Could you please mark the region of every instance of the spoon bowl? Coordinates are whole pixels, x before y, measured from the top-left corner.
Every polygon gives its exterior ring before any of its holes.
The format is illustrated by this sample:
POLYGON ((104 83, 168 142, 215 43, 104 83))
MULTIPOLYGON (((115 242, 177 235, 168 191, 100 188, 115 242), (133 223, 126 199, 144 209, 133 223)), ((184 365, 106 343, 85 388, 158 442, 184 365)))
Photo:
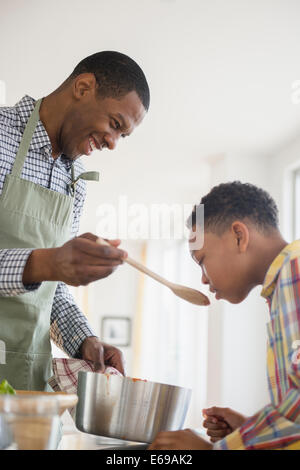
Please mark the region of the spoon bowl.
POLYGON ((174 294, 183 299, 193 304, 198 305, 204 306, 210 304, 208 297, 201 292, 193 288, 188 287, 177 284, 172 284, 172 285, 168 287, 173 291, 174 294))
MULTIPOLYGON (((152 271, 145 266, 133 259, 127 256, 123 261, 159 282, 169 288, 174 294, 180 298, 189 302, 196 305, 205 306, 210 304, 208 297, 199 291, 195 289, 173 283, 169 281, 157 274, 152 271)), ((99 244, 110 245, 108 241, 98 238, 96 242, 99 244)))

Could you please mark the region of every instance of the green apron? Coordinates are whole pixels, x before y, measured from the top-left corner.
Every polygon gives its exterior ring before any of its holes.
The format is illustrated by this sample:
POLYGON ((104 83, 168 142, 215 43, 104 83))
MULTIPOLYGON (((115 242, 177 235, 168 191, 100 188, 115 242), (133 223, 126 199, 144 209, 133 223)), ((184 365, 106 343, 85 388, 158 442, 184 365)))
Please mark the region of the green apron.
MULTIPOLYGON (((0 196, 0 249, 11 248, 49 248, 61 246, 70 238, 73 213, 73 201, 76 184, 79 178, 98 180, 98 173, 94 172, 83 173, 75 180, 72 166, 72 182, 70 186, 70 196, 53 191, 21 178, 22 170, 39 117, 39 108, 42 100, 38 100, 26 126, 11 174, 6 176, 3 190, 0 196)), ((52 361, 50 337, 50 318, 57 282, 44 281, 37 290, 22 294, 9 297, 0 297, 0 382, 5 378, 15 389, 30 390, 48 390, 47 381, 52 374, 52 361)))

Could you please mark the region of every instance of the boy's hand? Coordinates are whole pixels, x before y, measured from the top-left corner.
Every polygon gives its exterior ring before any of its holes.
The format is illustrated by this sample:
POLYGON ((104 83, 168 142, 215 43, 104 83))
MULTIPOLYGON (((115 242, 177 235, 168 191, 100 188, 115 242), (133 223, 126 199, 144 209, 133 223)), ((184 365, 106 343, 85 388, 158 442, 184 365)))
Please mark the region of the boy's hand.
POLYGON ((207 434, 210 438, 211 442, 216 442, 221 439, 222 439, 239 427, 248 419, 245 416, 228 408, 212 407, 207 409, 203 409, 203 415, 205 419, 203 422, 203 426, 207 429, 207 434))

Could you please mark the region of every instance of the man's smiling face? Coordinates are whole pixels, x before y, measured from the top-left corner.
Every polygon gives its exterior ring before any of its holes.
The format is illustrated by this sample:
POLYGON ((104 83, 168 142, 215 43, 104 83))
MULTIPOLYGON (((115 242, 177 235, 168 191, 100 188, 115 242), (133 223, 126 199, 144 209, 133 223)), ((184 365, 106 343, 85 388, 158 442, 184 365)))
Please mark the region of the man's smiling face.
POLYGON ((72 105, 66 114, 61 130, 59 138, 59 145, 63 153, 73 160, 83 155, 90 155, 93 150, 101 150, 105 148, 113 150, 116 146, 120 137, 125 137, 130 135, 133 131, 142 121, 146 113, 145 109, 140 99, 135 91, 130 92, 121 98, 102 97, 97 95, 97 84, 87 76, 87 80, 82 79, 78 81, 74 90, 74 99, 72 105))
POLYGON ((197 250, 193 250, 190 244, 190 252, 193 259, 202 268, 202 283, 209 285, 210 292, 215 293, 216 299, 224 299, 232 303, 240 303, 246 298, 253 286, 249 280, 248 260, 246 255, 239 250, 238 242, 235 233, 231 230, 227 230, 221 235, 205 231, 203 248, 197 250))

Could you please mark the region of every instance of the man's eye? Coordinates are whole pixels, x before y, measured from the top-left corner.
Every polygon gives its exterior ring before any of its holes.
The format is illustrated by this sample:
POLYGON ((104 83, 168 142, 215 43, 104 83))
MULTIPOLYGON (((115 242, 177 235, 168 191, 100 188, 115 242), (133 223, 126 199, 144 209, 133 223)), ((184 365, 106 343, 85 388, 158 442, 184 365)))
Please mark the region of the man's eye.
POLYGON ((120 123, 116 120, 115 119, 113 120, 114 126, 113 125, 114 129, 119 130, 121 127, 120 123))

